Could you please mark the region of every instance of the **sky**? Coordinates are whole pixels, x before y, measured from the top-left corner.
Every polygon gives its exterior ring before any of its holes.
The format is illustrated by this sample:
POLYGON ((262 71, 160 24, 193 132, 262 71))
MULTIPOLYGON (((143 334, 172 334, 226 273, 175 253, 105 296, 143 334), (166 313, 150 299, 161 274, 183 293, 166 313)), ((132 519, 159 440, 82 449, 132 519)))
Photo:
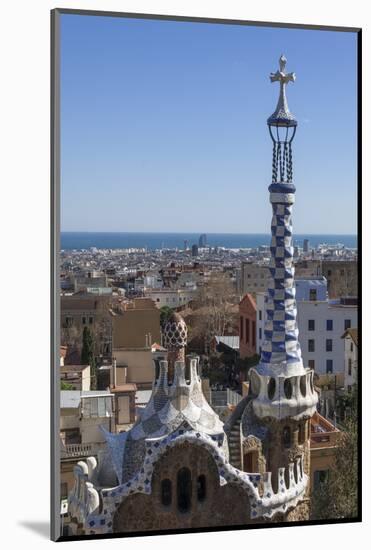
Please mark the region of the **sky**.
POLYGON ((357 230, 357 50, 355 33, 169 21, 132 19, 64 14, 61 20, 61 231, 97 231, 241 233, 269 233, 271 216, 268 187, 271 181, 272 146, 266 121, 276 108, 279 83, 270 83, 269 74, 276 71, 281 53, 287 57, 287 71, 296 73, 296 81, 287 86, 288 105, 299 122, 293 146, 293 180, 297 190, 293 216, 294 232, 311 234, 355 234, 357 230))

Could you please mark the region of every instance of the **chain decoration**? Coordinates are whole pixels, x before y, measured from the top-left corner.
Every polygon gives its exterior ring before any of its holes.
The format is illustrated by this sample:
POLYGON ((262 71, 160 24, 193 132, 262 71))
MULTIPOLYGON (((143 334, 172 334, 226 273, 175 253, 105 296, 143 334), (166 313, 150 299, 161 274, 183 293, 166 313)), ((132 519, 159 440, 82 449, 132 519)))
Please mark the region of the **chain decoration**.
POLYGON ((272 182, 278 182, 278 172, 279 174, 279 182, 290 183, 292 182, 293 169, 292 171, 292 151, 291 142, 287 141, 273 141, 272 169, 272 182))

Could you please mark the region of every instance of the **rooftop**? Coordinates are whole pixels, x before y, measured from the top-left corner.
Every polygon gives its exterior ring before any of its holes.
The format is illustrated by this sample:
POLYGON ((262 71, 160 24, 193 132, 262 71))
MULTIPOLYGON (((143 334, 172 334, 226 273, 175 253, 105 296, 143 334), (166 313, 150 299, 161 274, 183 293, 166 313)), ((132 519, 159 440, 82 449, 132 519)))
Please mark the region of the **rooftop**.
POLYGON ((89 398, 108 397, 112 395, 108 390, 91 391, 69 390, 62 390, 60 393, 60 408, 78 408, 80 405, 81 399, 89 398))
POLYGON ((221 343, 235 350, 239 350, 239 346, 240 344, 239 339, 240 341, 239 336, 215 336, 215 341, 216 339, 217 344, 221 343))

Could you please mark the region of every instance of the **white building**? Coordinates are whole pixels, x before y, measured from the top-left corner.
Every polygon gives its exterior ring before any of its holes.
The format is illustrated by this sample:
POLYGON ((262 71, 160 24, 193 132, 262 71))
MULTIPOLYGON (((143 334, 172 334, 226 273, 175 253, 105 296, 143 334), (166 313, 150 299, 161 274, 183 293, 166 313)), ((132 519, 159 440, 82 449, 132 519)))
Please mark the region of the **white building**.
POLYGON ((178 308, 187 305, 195 296, 195 290, 191 289, 192 290, 185 289, 164 289, 160 290, 152 289, 145 292, 146 297, 150 297, 155 303, 158 308, 165 306, 172 308, 178 308))
POLYGON ((349 392, 351 391, 353 385, 357 383, 358 379, 358 332, 357 328, 348 328, 344 333, 342 337, 344 340, 344 385, 345 389, 349 392))
MULTIPOLYGON (((344 344, 341 337, 348 328, 356 328, 358 323, 357 298, 342 298, 338 300, 329 300, 327 294, 327 280, 323 277, 308 279, 299 279, 295 280, 298 317, 299 340, 301 347, 303 361, 305 366, 315 370, 317 374, 344 374, 344 344)), ((257 317, 256 330, 257 352, 260 353, 261 348, 264 337, 264 322, 266 318, 264 293, 257 293, 257 317)))
POLYGON ((152 271, 148 271, 145 276, 144 279, 144 285, 145 289, 160 289, 164 286, 162 278, 159 272, 154 270, 152 271))
POLYGON ((72 449, 73 453, 79 451, 77 445, 88 446, 97 446, 102 445, 105 441, 103 434, 100 428, 102 426, 107 430, 111 430, 112 404, 112 399, 113 395, 108 391, 92 391, 62 390, 60 393, 60 433, 63 445, 64 456, 72 449), (68 445, 74 445, 71 449, 68 445))

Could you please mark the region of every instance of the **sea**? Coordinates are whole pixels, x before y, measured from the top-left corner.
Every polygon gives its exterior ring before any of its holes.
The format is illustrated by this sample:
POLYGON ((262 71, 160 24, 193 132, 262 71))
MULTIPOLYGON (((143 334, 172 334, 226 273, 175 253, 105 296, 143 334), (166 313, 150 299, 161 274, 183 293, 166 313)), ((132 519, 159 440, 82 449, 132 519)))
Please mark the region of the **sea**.
MULTIPOLYGON (((107 232, 61 232, 61 241, 60 246, 62 250, 80 250, 92 248, 107 249, 136 248, 145 248, 149 250, 164 249, 183 249, 186 241, 188 247, 199 243, 200 233, 175 233, 107 232)), ((206 246, 234 249, 256 248, 260 246, 270 245, 271 234, 247 234, 217 233, 206 233, 207 237, 206 246)), ((294 239, 294 246, 302 247, 305 239, 309 239, 309 248, 315 248, 319 245, 325 243, 331 245, 341 244, 348 248, 357 249, 357 235, 309 234, 295 234, 294 239)))

